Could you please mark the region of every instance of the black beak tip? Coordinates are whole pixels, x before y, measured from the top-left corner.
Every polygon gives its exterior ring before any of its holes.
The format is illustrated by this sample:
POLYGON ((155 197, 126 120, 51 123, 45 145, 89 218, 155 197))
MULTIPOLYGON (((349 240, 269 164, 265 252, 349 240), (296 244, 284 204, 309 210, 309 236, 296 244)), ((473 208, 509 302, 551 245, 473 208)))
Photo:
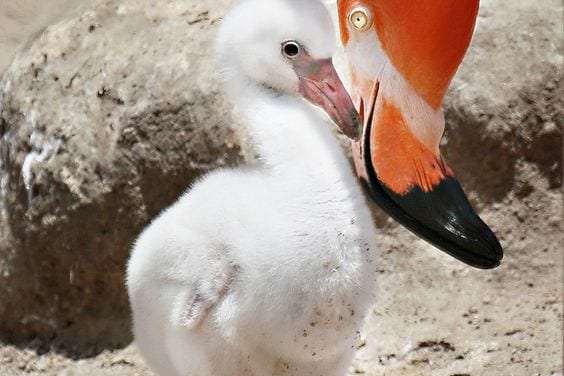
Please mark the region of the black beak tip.
POLYGON ((503 251, 499 241, 488 225, 484 223, 469 203, 466 196, 457 180, 452 177, 448 177, 430 191, 425 192, 416 187, 404 196, 397 195, 387 189, 387 192, 391 199, 416 220, 419 225, 425 228, 427 237, 436 246, 452 256, 474 267, 482 269, 491 269, 499 266, 503 257, 503 251))
MULTIPOLYGON (((503 249, 499 241, 495 235, 486 224, 482 222, 482 227, 479 232, 474 234, 475 244, 472 246, 465 248, 461 244, 462 248, 453 254, 453 255, 470 265, 482 269, 492 269, 500 266, 504 256, 503 249)), ((476 219, 481 221, 476 213, 472 213, 476 219)))
POLYGON ((503 250, 501 245, 493 233, 488 228, 488 231, 491 235, 479 242, 475 247, 465 248, 461 247, 458 249, 452 249, 449 253, 456 258, 471 266, 481 269, 493 269, 499 267, 503 259, 503 250))
POLYGON ((480 269, 492 269, 499 266, 503 258, 503 250, 499 241, 491 229, 484 223, 471 206, 457 180, 451 177, 444 180, 431 191, 425 192, 418 188, 414 188, 406 194, 399 195, 388 189, 372 174, 368 188, 373 199, 389 214, 395 219, 416 234, 448 254, 470 266, 480 269))
POLYGON ((423 200, 426 204, 430 218, 426 225, 435 230, 437 234, 447 242, 448 246, 442 247, 446 252, 466 263, 479 269, 492 269, 499 266, 503 258, 503 249, 497 237, 487 224, 480 218, 468 201, 465 194, 457 180, 450 176, 432 191, 422 194, 426 196, 423 200))

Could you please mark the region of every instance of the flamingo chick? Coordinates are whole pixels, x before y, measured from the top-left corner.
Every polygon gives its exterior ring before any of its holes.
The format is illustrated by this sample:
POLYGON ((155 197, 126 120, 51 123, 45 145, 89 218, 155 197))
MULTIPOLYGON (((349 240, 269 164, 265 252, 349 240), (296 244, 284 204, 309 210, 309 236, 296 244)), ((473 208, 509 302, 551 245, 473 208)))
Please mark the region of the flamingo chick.
POLYGON ((127 283, 133 312, 135 339, 140 350, 152 368, 161 376, 283 375, 344 376, 350 364, 358 334, 373 297, 374 277, 372 270, 374 227, 363 194, 325 114, 311 104, 321 107, 349 137, 358 137, 358 115, 333 67, 331 58, 337 47, 329 13, 318 0, 248 0, 238 2, 222 23, 218 43, 218 56, 225 78, 227 92, 245 119, 262 157, 260 166, 217 171, 204 177, 150 225, 137 240, 128 267, 127 283))

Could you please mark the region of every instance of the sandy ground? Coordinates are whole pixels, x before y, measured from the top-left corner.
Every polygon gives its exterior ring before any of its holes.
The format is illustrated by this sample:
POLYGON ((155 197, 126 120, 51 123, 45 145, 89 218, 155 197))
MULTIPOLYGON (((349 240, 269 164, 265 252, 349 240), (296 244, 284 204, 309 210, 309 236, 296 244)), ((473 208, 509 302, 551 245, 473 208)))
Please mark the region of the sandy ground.
MULTIPOLYGON (((562 239, 561 219, 562 203, 560 192, 545 191, 522 200, 510 197, 487 213, 486 220, 505 224, 502 239, 511 252, 509 259, 498 271, 487 273, 467 268, 434 250, 402 229, 381 224, 388 231, 382 240, 383 257, 378 304, 371 312, 364 333, 365 342, 360 348, 351 374, 377 376, 562 376, 562 239), (393 287, 399 284, 405 286, 400 292, 393 287), (428 267, 433 269, 431 279, 428 267)), ((94 356, 82 358, 50 352, 32 344, 25 349, 8 345, 0 346, 0 376, 38 375, 77 376, 81 375, 116 376, 151 375, 133 346, 117 351, 106 351, 94 356)), ((53 20, 74 8, 79 1, 0 0, 0 73, 5 68, 17 46, 53 20)))
MULTIPOLYGON (((429 246, 400 228, 391 229, 382 239, 383 258, 377 304, 370 313, 358 354, 349 375, 386 376, 562 376, 561 317, 562 260, 559 245, 563 243, 561 233, 552 232, 559 226, 561 208, 559 195, 554 195, 552 222, 543 215, 536 221, 520 222, 515 218, 515 233, 503 235, 504 244, 509 244, 515 257, 496 271, 487 273, 468 268, 434 250, 429 246), (525 253, 531 249, 537 249, 531 258, 525 253)), ((59 376, 152 376, 133 345, 123 350, 103 352, 95 356, 79 359, 47 351, 32 345, 25 349, 9 346, 0 346, 0 376, 40 375, 59 376)), ((489 220, 510 215, 511 208, 487 215, 489 220)))

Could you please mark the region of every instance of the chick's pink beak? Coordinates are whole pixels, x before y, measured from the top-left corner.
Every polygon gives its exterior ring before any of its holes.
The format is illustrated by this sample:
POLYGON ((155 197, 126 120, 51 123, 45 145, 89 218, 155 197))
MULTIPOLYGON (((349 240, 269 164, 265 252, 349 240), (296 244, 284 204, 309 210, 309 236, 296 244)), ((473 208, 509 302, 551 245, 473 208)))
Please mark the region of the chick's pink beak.
POLYGON ((314 60, 312 59, 301 64, 297 64, 296 70, 298 74, 300 83, 300 93, 308 100, 315 105, 321 107, 331 118, 337 125, 340 131, 348 137, 354 140, 359 140, 361 129, 360 118, 350 97, 335 69, 331 59, 326 59, 314 60))

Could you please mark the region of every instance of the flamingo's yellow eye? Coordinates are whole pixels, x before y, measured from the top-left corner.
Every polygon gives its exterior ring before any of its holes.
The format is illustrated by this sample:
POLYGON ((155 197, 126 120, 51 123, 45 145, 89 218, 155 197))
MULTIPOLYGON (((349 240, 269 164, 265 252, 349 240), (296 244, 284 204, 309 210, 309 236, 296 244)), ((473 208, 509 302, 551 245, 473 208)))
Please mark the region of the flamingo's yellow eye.
POLYGON ((372 17, 371 12, 367 9, 363 7, 357 7, 352 10, 349 17, 349 20, 352 26, 358 30, 363 31, 369 29, 372 25, 372 17))

